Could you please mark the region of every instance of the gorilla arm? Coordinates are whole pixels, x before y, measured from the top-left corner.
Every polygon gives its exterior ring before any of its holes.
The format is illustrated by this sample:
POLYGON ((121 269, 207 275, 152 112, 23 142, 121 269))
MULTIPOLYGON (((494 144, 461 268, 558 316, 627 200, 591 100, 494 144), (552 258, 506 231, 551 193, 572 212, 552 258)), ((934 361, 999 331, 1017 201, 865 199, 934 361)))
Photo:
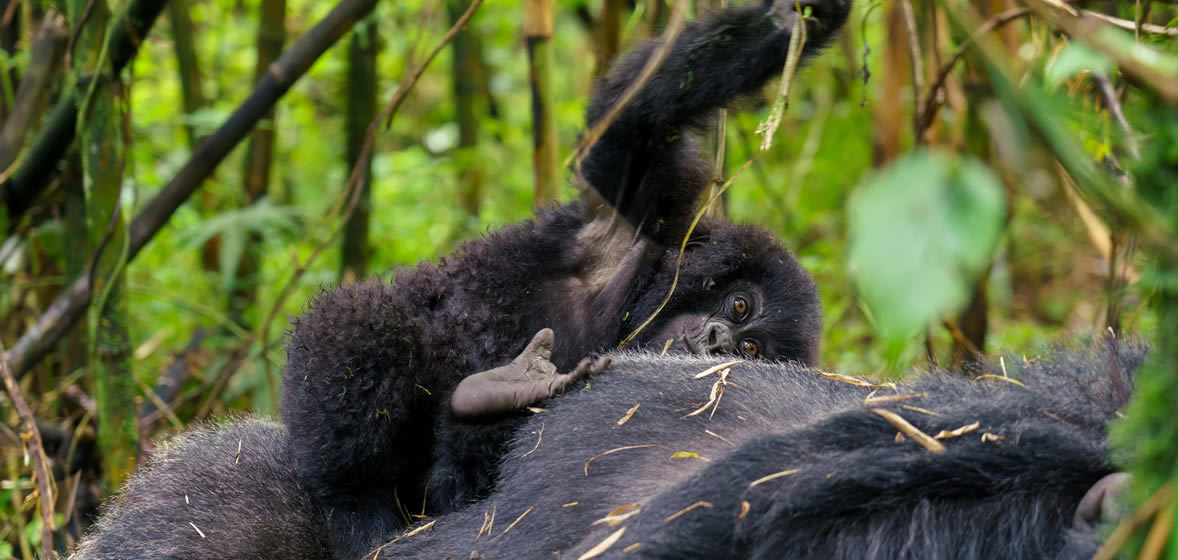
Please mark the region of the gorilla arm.
MULTIPOLYGON (((783 69, 796 13, 794 0, 780 0, 721 10, 699 24, 687 24, 660 67, 609 127, 581 164, 582 179, 596 191, 586 193, 585 209, 596 214, 593 220, 613 220, 597 201, 604 199, 643 234, 661 245, 678 246, 690 222, 699 197, 711 179, 709 167, 700 156, 688 132, 736 98, 755 91, 783 69)), ((663 45, 661 39, 644 43, 599 83, 587 112, 587 124, 591 127, 601 120, 635 82, 650 58, 663 45)), ((812 55, 828 42, 845 21, 850 9, 849 0, 806 1, 800 5, 812 8, 814 17, 807 20, 807 39, 803 54, 812 55)))

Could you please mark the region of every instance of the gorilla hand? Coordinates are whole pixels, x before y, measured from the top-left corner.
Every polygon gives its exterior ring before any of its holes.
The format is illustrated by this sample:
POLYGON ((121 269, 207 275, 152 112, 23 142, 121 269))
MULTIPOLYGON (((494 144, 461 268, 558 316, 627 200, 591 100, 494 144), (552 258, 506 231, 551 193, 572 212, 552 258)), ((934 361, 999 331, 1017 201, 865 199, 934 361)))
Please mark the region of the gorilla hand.
POLYGON ((609 357, 601 357, 594 361, 589 358, 583 358, 573 371, 564 375, 557 374, 556 367, 550 360, 554 343, 554 332, 547 327, 537 332, 522 353, 506 365, 465 377, 457 386, 451 398, 451 407, 457 417, 470 418, 514 411, 558 395, 571 385, 582 378, 600 373, 608 367, 611 361, 609 357))

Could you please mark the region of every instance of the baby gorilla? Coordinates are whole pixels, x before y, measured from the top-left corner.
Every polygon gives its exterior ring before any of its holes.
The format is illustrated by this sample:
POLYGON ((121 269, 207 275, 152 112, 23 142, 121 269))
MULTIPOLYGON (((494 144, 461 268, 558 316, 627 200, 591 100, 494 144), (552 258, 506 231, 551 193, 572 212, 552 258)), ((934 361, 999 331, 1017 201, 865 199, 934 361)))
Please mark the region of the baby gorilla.
MULTIPOLYGON (((881 385, 791 365, 757 362, 729 363, 723 358, 664 357, 635 353, 615 354, 611 374, 558 399, 514 433, 497 490, 487 500, 433 520, 370 551, 365 558, 574 558, 605 545, 599 558, 790 558, 824 560, 872 558, 1089 559, 1098 544, 1097 526, 1118 516, 1112 505, 1127 485, 1106 452, 1106 427, 1123 403, 1142 352, 1078 354, 1009 368, 1008 379, 974 381, 937 373, 910 383, 881 385), (939 442, 922 447, 896 417, 939 442)), ((282 557, 287 560, 321 559, 329 528, 309 505, 309 496, 290 463, 282 426, 258 420, 245 420, 214 428, 200 428, 174 441, 130 482, 76 554, 75 560, 104 560, 127 557, 196 560, 282 557)))
MULTIPOLYGON (((756 90, 782 69, 797 12, 795 0, 777 0, 723 10, 685 29, 670 47, 668 57, 582 162, 584 195, 576 202, 540 212, 535 218, 468 243, 440 262, 398 272, 392 285, 375 280, 322 293, 292 327, 282 406, 298 468, 318 507, 327 514, 334 556, 352 558, 404 526, 408 509, 438 514, 488 494, 506 442, 500 420, 560 392, 572 382, 603 369, 608 362, 584 358, 615 347, 658 308, 679 276, 674 295, 634 345, 701 354, 726 354, 814 363, 822 317, 813 280, 769 232, 720 220, 705 220, 692 237, 677 273, 678 251, 711 175, 689 132, 737 97, 756 90), (442 433, 457 454, 435 452, 435 433, 442 433), (444 467, 426 479, 435 463, 444 467)), ((595 125, 634 83, 659 42, 643 44, 598 85, 588 108, 587 125, 595 125)), ((845 22, 849 0, 803 0, 808 11, 806 54, 817 52, 845 22)))

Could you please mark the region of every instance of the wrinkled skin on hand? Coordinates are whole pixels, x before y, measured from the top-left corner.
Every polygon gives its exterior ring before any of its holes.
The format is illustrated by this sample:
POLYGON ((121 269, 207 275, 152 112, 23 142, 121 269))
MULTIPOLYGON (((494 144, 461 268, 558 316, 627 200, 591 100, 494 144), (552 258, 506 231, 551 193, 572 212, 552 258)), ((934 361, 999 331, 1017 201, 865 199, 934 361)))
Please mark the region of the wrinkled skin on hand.
POLYGON ((555 339, 553 329, 545 328, 536 333, 523 352, 506 365, 466 377, 460 382, 451 398, 451 407, 456 417, 469 418, 511 412, 556 396, 581 379, 604 372, 611 362, 608 356, 595 359, 585 358, 568 374, 559 374, 557 367, 551 360, 555 339))

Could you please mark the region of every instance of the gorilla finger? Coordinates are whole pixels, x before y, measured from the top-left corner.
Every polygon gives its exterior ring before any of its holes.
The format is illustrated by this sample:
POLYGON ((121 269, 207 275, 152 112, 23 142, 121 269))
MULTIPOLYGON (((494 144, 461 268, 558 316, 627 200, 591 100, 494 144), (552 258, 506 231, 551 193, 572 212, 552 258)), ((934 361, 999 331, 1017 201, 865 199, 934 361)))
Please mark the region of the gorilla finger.
POLYGON ((572 371, 562 377, 567 379, 571 382, 582 378, 592 373, 592 367, 593 365, 590 358, 587 357, 580 360, 577 365, 572 371))
POLYGON ((552 351, 554 346, 554 331, 549 328, 543 328, 536 333, 528 344, 523 353, 521 353, 521 357, 529 354, 533 354, 546 360, 551 358, 552 351))
POLYGON ((590 367, 589 375, 592 376, 602 373, 612 365, 612 358, 609 356, 602 356, 597 359, 590 367))

